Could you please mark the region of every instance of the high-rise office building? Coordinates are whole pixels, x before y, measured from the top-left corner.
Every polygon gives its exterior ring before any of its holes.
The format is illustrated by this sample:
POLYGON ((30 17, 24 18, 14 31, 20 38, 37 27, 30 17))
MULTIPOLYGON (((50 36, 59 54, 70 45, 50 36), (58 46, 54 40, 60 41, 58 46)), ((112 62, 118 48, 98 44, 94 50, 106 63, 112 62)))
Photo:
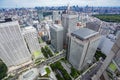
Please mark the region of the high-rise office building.
POLYGON ((86 65, 92 63, 93 57, 95 53, 99 42, 99 37, 100 39, 99 33, 89 29, 85 28, 80 28, 80 29, 73 32, 69 35, 68 49, 67 54, 68 56, 67 57, 69 61, 75 68, 79 70, 83 69, 83 67, 84 67, 88 66, 86 65))
POLYGON ((38 11, 38 17, 40 22, 44 19, 43 12, 42 11, 38 11))
POLYGON ((59 11, 53 11, 53 15, 52 13, 53 17, 52 15, 53 19, 53 23, 54 22, 59 20, 60 22, 61 18, 61 14, 60 16, 59 11))
MULTIPOLYGON (((96 73, 95 75, 94 73, 94 77, 93 75, 92 80, 104 80, 99 78, 102 76, 102 75, 106 70, 113 59, 114 59, 114 60, 118 66, 119 68, 120 62, 120 58, 119 60, 120 56, 119 57, 120 53, 120 34, 119 34, 117 39, 112 48, 110 52, 107 56, 105 60, 104 59, 103 63, 99 69, 96 73)), ((116 79, 114 80, 118 80, 120 79, 116 79)))
POLYGON ((88 28, 98 32, 100 31, 101 25, 100 23, 93 21, 95 22, 87 22, 86 24, 86 28, 88 28))
POLYGON ((29 27, 25 27, 23 30, 23 35, 27 44, 29 49, 31 53, 32 54, 37 51, 40 51, 40 47, 37 36, 37 32, 35 28, 31 26, 27 26, 29 27))
POLYGON ((62 16, 62 25, 64 28, 64 43, 66 43, 67 32, 68 33, 70 33, 76 30, 76 26, 78 21, 78 15, 64 14, 62 16))
POLYGON ((50 28, 51 39, 51 43, 52 47, 56 50, 53 50, 58 52, 62 50, 63 48, 63 27, 59 25, 55 24, 53 24, 50 28))
POLYGON ((28 50, 25 42, 23 37, 21 33, 20 27, 18 22, 7 22, 5 23, 0 23, 0 57, 5 63, 8 67, 12 66, 16 66, 26 62, 30 60, 31 60, 31 55, 28 50))

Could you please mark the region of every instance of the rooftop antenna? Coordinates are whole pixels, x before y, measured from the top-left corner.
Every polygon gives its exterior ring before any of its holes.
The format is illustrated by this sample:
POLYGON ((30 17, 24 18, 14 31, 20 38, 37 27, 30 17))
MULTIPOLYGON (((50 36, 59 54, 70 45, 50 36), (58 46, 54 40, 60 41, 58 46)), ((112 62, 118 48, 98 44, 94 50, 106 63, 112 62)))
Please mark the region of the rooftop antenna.
POLYGON ((67 6, 67 14, 69 14, 70 10, 70 1, 67 6))

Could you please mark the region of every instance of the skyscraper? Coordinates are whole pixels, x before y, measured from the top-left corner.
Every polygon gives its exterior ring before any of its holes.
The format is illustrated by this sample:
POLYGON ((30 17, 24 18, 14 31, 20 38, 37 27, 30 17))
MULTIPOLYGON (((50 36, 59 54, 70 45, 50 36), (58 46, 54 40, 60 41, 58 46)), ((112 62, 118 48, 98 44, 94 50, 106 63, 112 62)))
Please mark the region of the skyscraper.
POLYGON ((51 39, 51 43, 52 47, 56 50, 54 51, 58 51, 58 52, 62 50, 63 48, 63 27, 56 24, 53 24, 50 28, 51 39))
POLYGON ((25 27, 23 30, 23 35, 27 44, 29 49, 31 53, 32 54, 37 51, 40 51, 40 47, 37 36, 37 32, 35 28, 31 26, 27 26, 29 27, 25 27))
POLYGON ((62 17, 62 25, 64 28, 64 43, 66 43, 67 32, 68 33, 70 33, 76 30, 76 26, 78 21, 78 15, 71 14, 73 15, 69 14, 63 14, 62 17))
POLYGON ((60 16, 59 11, 53 11, 53 22, 58 21, 56 20, 61 20, 61 14, 60 16))
POLYGON ((4 23, 0 23, 0 57, 5 63, 8 67, 13 66, 15 66, 26 62, 30 60, 31 60, 31 55, 28 50, 25 42, 23 37, 21 33, 20 27, 18 23, 19 22, 8 22, 4 23))
MULTIPOLYGON (((92 80, 100 80, 100 78, 102 75, 106 70, 113 59, 114 59, 114 60, 118 66, 119 68, 120 62, 120 34, 119 34, 117 39, 112 48, 109 54, 109 56, 108 54, 106 58, 103 62, 103 63, 99 69, 96 73, 95 75, 94 73, 94 77, 93 75, 92 80)), ((117 80, 117 79, 116 78, 116 80, 117 80)))
POLYGON ((92 30, 85 28, 80 28, 80 29, 73 32, 69 35, 68 51, 67 57, 69 61, 75 68, 79 70, 84 69, 82 68, 88 66, 86 65, 92 63, 93 57, 95 53, 99 42, 99 37, 100 39, 98 32, 96 32, 92 30))
POLYGON ((87 22, 86 24, 86 28, 88 28, 95 31, 99 32, 101 27, 100 25, 101 25, 100 21, 99 23, 94 21, 95 22, 87 22))

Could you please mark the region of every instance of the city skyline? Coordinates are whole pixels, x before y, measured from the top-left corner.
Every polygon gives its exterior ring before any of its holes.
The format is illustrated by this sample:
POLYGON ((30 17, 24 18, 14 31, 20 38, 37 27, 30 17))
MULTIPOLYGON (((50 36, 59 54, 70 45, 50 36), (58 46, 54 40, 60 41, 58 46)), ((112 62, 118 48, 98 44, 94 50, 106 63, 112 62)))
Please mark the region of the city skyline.
POLYGON ((67 0, 64 0, 64 2, 61 0, 54 0, 56 1, 50 0, 43 1, 41 0, 1 0, 0 3, 1 7, 0 5, 0 8, 16 8, 25 7, 29 7, 44 6, 67 6, 69 4, 71 6, 76 5, 80 6, 84 6, 88 5, 89 6, 93 6, 98 7, 96 6, 107 7, 120 7, 120 3, 119 5, 120 1, 118 0, 69 0, 71 1, 67 0))

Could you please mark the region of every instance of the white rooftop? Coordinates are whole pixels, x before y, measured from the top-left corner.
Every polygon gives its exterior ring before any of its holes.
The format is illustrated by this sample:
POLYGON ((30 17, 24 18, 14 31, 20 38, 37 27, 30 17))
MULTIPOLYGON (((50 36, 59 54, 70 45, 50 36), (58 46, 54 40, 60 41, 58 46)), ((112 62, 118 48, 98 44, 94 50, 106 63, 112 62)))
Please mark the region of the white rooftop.
POLYGON ((75 31, 70 34, 73 36, 75 36, 80 39, 83 40, 87 39, 99 33, 97 32, 87 28, 80 28, 80 29, 75 31))
POLYGON ((24 33, 27 33, 32 32, 36 32, 36 28, 35 28, 32 26, 28 26, 22 29, 24 35, 24 33))
POLYGON ((39 74, 37 68, 32 68, 34 69, 31 69, 25 72, 21 75, 19 80, 34 80, 39 74))
POLYGON ((39 71, 41 72, 38 72, 42 75, 40 76, 45 76, 43 75, 47 74, 46 69, 45 71, 46 66, 42 67, 41 67, 39 71))
POLYGON ((63 27, 59 25, 55 24, 53 24, 52 28, 53 28, 58 31, 61 30, 63 30, 63 27))
POLYGON ((68 18, 77 18, 79 16, 75 14, 64 14, 61 16, 68 18))

